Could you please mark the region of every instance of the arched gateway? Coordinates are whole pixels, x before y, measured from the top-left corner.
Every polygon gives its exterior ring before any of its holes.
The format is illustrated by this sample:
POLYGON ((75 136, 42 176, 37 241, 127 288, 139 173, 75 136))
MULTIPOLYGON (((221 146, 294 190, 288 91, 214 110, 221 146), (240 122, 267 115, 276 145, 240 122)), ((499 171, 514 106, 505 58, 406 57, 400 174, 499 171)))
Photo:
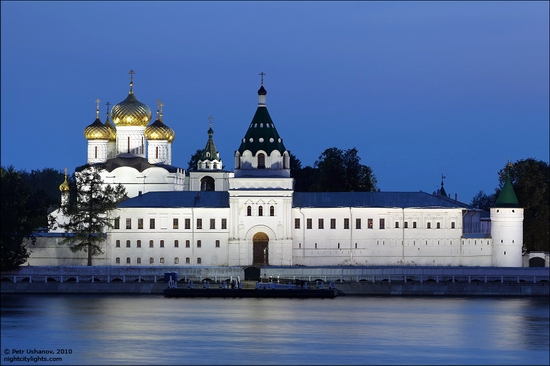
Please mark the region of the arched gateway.
POLYGON ((259 232, 254 235, 253 240, 253 265, 268 265, 269 263, 268 250, 269 238, 264 232, 259 232))

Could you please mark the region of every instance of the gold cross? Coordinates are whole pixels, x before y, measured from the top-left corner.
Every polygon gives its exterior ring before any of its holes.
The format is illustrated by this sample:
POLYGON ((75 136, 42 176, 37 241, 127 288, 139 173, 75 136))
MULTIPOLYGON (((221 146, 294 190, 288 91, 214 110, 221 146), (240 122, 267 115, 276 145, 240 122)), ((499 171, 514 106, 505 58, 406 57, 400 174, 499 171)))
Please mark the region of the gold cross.
POLYGON ((263 78, 266 74, 263 72, 262 71, 259 75, 261 76, 261 82, 262 86, 264 82, 263 79, 263 78))
POLYGON ((133 75, 136 73, 131 69, 129 73, 130 75, 130 80, 132 83, 133 79, 133 75))
POLYGON ((211 115, 206 119, 209 119, 210 123, 210 127, 212 127, 212 120, 214 119, 212 115, 211 115))

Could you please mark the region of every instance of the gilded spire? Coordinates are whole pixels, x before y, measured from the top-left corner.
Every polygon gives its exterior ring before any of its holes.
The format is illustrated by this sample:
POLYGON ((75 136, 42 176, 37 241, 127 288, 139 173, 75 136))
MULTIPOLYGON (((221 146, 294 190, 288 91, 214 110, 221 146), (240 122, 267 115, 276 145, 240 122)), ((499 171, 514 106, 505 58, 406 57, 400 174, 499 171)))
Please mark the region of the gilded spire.
POLYGON ((68 169, 66 167, 64 170, 64 181, 59 187, 59 188, 62 193, 69 192, 69 184, 67 178, 68 173, 68 169))

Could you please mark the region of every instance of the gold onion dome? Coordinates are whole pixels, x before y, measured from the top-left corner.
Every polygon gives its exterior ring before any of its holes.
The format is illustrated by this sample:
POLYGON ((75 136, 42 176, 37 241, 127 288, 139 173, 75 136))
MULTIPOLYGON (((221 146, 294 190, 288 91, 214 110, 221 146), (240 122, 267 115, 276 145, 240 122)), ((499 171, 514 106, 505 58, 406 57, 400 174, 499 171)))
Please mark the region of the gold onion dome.
POLYGON ((59 186, 59 190, 63 193, 65 192, 69 192, 70 188, 69 189, 69 184, 67 178, 67 169, 65 169, 65 178, 63 183, 59 186))
MULTIPOLYGON (((113 106, 111 113, 111 121, 117 126, 140 126, 144 127, 148 125, 152 117, 151 109, 145 104, 139 101, 135 96, 133 92, 133 82, 131 78, 129 93, 125 100, 113 106)), ((131 69, 130 73, 132 76, 134 72, 131 69)))
POLYGON ((163 123, 158 111, 157 112, 157 117, 154 123, 147 127, 144 132, 145 136, 148 140, 166 140, 171 144, 175 137, 175 132, 169 127, 163 123))
POLYGON ((105 125, 109 130, 110 132, 109 141, 116 141, 116 130, 115 128, 109 120, 107 116, 107 118, 105 124, 105 125))
POLYGON ((96 109, 96 118, 94 122, 85 128, 84 135, 87 140, 110 140, 112 133, 108 126, 102 123, 99 118, 99 109, 96 109))

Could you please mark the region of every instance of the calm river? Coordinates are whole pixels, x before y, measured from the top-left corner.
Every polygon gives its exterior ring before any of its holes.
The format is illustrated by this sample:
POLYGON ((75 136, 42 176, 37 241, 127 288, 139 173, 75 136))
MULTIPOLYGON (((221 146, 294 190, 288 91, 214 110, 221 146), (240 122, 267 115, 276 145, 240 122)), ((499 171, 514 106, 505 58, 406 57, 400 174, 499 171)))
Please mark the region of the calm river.
POLYGON ((66 365, 71 364, 145 364, 158 365, 181 364, 496 364, 549 364, 549 299, 513 298, 464 298, 344 297, 328 299, 177 299, 158 296, 46 295, 9 295, 1 297, 1 332, 2 364, 66 365))

